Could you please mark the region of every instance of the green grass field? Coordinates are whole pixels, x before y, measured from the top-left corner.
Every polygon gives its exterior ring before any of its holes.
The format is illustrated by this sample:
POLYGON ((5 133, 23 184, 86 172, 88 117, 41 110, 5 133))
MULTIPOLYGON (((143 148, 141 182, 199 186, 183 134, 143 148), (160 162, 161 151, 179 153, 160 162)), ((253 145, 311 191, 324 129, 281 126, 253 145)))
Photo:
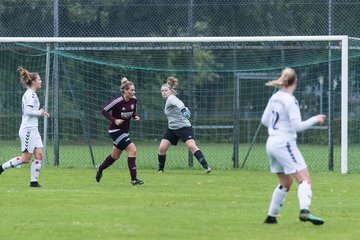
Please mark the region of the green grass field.
MULTIPOLYGON (((210 165, 213 169, 230 170, 233 168, 233 145, 230 143, 208 143, 198 142, 198 145, 204 154, 210 165)), ((89 168, 93 167, 89 149, 86 144, 71 145, 67 143, 68 145, 60 144, 60 166, 64 168, 89 168)), ((329 152, 326 145, 311 145, 299 144, 299 147, 311 171, 322 172, 328 172, 328 158, 329 152)), ((159 142, 136 142, 137 150, 137 164, 142 169, 152 169, 157 167, 157 155, 159 142)), ((264 144, 255 144, 252 148, 245 165, 245 169, 250 170, 259 170, 268 171, 269 167, 264 144)), ((167 167, 174 169, 188 169, 188 153, 184 143, 179 143, 177 147, 172 146, 167 153, 167 167)), ((1 142, 0 153, 0 162, 3 162, 19 154, 20 149, 18 141, 11 142, 1 142)), ((349 146, 348 161, 349 172, 356 173, 360 173, 360 164, 358 160, 360 146, 356 145, 349 146)), ((95 162, 99 164, 111 151, 112 146, 110 142, 109 144, 97 145, 92 146, 93 153, 95 162)), ((340 163, 341 159, 340 154, 340 146, 335 146, 334 153, 334 172, 340 172, 340 163)), ((239 145, 239 164, 241 167, 249 147, 248 143, 239 145)), ((47 150, 47 164, 50 168, 53 164, 54 154, 53 146, 48 145, 47 150)), ((126 153, 124 153, 119 161, 115 163, 115 167, 126 167, 126 153)), ((194 168, 200 169, 201 168, 194 157, 194 168)))
POLYGON ((95 171, 90 169, 45 168, 41 170, 40 181, 44 186, 40 189, 28 188, 29 178, 29 165, 18 169, 10 169, 0 176, 0 185, 1 239, 27 239, 73 239, 233 239, 356 239, 360 232, 358 225, 360 214, 360 174, 342 175, 338 173, 312 173, 313 189, 313 200, 312 209, 314 213, 324 218, 325 224, 321 226, 315 226, 310 223, 303 223, 298 220, 298 206, 296 186, 291 189, 278 220, 279 224, 270 226, 263 224, 267 211, 272 192, 276 184, 276 177, 267 172, 243 170, 216 170, 206 176, 202 170, 168 170, 162 174, 156 174, 154 169, 138 170, 138 176, 146 182, 143 186, 131 186, 129 182, 129 174, 127 169, 111 168, 107 169, 101 182, 96 184, 94 177, 95 171))

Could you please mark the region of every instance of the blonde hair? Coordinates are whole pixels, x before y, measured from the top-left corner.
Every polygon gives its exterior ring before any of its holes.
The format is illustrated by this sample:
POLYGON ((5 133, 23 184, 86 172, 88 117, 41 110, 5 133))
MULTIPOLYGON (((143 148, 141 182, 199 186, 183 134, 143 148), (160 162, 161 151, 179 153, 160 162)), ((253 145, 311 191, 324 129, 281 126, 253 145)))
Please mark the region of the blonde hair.
POLYGON ((176 90, 178 79, 172 76, 171 76, 167 78, 167 82, 166 85, 168 85, 168 86, 174 95, 178 94, 177 93, 177 90, 176 90))
POLYGON ((129 81, 126 77, 123 77, 121 80, 121 85, 120 89, 123 94, 124 92, 124 90, 128 90, 130 87, 130 86, 134 85, 133 82, 129 81))
POLYGON ((33 81, 34 81, 39 77, 39 73, 35 72, 30 72, 26 69, 21 66, 16 70, 20 73, 20 80, 23 85, 26 86, 30 87, 31 86, 33 81))
POLYGON ((277 87, 287 87, 292 85, 297 77, 295 70, 291 68, 285 68, 284 70, 283 68, 281 75, 278 79, 270 81, 265 84, 266 86, 277 87))

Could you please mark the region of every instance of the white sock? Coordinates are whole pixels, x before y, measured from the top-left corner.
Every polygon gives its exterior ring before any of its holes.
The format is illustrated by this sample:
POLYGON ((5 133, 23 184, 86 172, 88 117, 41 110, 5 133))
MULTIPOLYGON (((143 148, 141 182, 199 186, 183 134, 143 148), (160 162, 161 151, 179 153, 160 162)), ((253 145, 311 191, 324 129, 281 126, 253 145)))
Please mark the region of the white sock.
POLYGON ((15 157, 6 162, 2 164, 2 167, 5 171, 5 169, 14 168, 22 164, 21 163, 20 157, 15 157))
POLYGON ((286 188, 280 185, 278 185, 275 189, 273 193, 272 198, 269 209, 268 214, 270 216, 276 217, 278 215, 281 208, 284 202, 288 192, 286 188))
POLYGON ((37 182, 38 180, 39 175, 41 166, 41 161, 39 160, 34 159, 32 162, 31 167, 31 182, 37 182))
POLYGON ((312 193, 311 186, 308 182, 304 181, 298 186, 298 197, 300 210, 304 209, 309 210, 311 203, 312 193))

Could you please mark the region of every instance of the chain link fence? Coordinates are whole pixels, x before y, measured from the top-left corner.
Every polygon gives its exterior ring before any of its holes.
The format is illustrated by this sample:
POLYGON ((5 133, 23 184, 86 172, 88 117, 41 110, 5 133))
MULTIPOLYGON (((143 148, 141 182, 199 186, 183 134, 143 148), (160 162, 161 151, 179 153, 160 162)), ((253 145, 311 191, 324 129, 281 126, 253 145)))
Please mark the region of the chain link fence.
MULTIPOLYGON (((141 167, 156 167, 157 148, 167 122, 163 115, 162 102, 158 89, 169 74, 178 76, 183 85, 179 95, 196 114, 192 120, 198 137, 199 146, 216 168, 226 169, 234 167, 234 79, 243 77, 241 70, 254 69, 254 65, 272 66, 266 76, 274 76, 280 71, 281 66, 298 64, 296 57, 283 60, 273 56, 284 54, 277 51, 265 52, 267 57, 260 62, 257 53, 244 51, 240 49, 236 51, 223 51, 214 62, 207 60, 204 65, 190 71, 189 56, 170 51, 166 54, 161 53, 140 62, 141 54, 136 57, 137 51, 108 53, 98 52, 91 56, 77 50, 66 56, 53 50, 51 60, 50 99, 49 106, 54 106, 55 94, 60 98, 60 110, 55 116, 59 122, 49 119, 47 158, 48 165, 57 165, 69 167, 88 167, 103 160, 111 149, 111 140, 106 132, 107 122, 99 113, 106 100, 117 95, 120 76, 126 76, 135 80, 139 102, 139 111, 145 121, 137 125, 133 123, 132 138, 138 146, 138 156, 141 167), (60 138, 54 142, 54 135, 60 133, 60 138), (169 64, 169 60, 177 58, 177 62, 169 64), (161 66, 171 66, 168 70, 161 66), (235 65, 230 71, 229 65, 235 65), (191 101, 196 95, 196 102, 191 101), (96 82, 101 81, 100 87, 96 82)), ((323 1, 307 0, 274 1, 226 0, 189 1, 163 0, 122 1, 106 0, 79 1, 61 0, 55 1, 41 0, 19 1, 2 0, 0 4, 0 33, 5 37, 135 37, 240 36, 313 35, 348 35, 354 37, 360 37, 359 4, 354 0, 323 1)), ((20 45, 13 46, 7 45, 1 47, 2 64, 0 85, 3 90, 0 105, 1 116, 0 139, 1 143, 0 160, 4 161, 20 152, 17 130, 21 120, 21 97, 23 90, 17 79, 16 67, 22 65, 45 76, 45 46, 35 46, 25 50, 20 45)), ((240 166, 259 124, 259 118, 270 92, 266 90, 257 91, 266 80, 256 75, 246 77, 247 83, 242 87, 239 139, 240 166), (258 94, 256 106, 247 93, 258 94), (250 87, 256 79, 255 86, 250 87)), ((303 102, 303 113, 308 116, 326 106, 327 84, 323 92, 325 105, 320 104, 318 77, 327 71, 326 63, 320 62, 317 67, 298 67, 309 79, 309 83, 303 86, 298 96, 303 102)), ((358 141, 358 94, 358 61, 355 52, 351 61, 349 110, 352 118, 349 124, 351 131, 349 154, 352 171, 358 171, 356 160, 358 141)), ((310 167, 320 170, 327 170, 328 149, 320 150, 310 145, 326 145, 326 130, 314 129, 309 133, 299 135, 300 142, 304 144, 304 152, 319 152, 319 162, 316 158, 310 167)), ((268 169, 264 146, 266 132, 262 128, 245 167, 253 169, 268 169)), ((182 168, 192 165, 185 147, 179 146, 169 150, 169 167, 182 168)), ((335 103, 335 169, 339 169, 340 158, 338 149, 340 130, 339 107, 335 103)), ((338 61, 333 68, 334 82, 339 82, 338 61)), ((314 56, 298 55, 298 59, 307 58, 314 62, 314 56)), ((338 87, 333 95, 338 101, 340 88, 338 87)), ((42 89, 39 93, 40 101, 44 102, 44 93, 42 89)), ((123 165, 126 161, 118 161, 117 165, 123 165)), ((45 131, 41 125, 40 132, 45 131)))
POLYGON ((2 0, 0 4, 0 36, 26 37, 140 37, 152 36, 161 37, 212 36, 256 36, 293 35, 348 35, 354 37, 360 37, 360 3, 356 0, 279 0, 275 1, 263 0, 123 0, 93 0, 89 1, 57 0, 32 0, 24 1, 2 0))

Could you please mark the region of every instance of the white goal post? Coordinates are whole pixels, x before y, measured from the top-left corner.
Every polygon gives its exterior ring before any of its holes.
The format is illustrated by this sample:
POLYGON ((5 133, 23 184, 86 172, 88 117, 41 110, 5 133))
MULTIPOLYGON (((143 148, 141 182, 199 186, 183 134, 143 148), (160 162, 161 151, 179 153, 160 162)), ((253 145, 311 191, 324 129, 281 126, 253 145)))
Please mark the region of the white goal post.
POLYGON ((348 173, 348 93, 348 36, 344 35, 335 35, 333 36, 269 36, 247 37, 133 37, 119 38, 107 37, 91 38, 87 37, 83 38, 71 37, 36 37, 32 38, 26 37, 0 37, 0 43, 15 43, 13 42, 22 43, 154 43, 158 42, 169 43, 183 43, 212 42, 280 42, 309 41, 336 41, 341 43, 341 173, 348 173))

